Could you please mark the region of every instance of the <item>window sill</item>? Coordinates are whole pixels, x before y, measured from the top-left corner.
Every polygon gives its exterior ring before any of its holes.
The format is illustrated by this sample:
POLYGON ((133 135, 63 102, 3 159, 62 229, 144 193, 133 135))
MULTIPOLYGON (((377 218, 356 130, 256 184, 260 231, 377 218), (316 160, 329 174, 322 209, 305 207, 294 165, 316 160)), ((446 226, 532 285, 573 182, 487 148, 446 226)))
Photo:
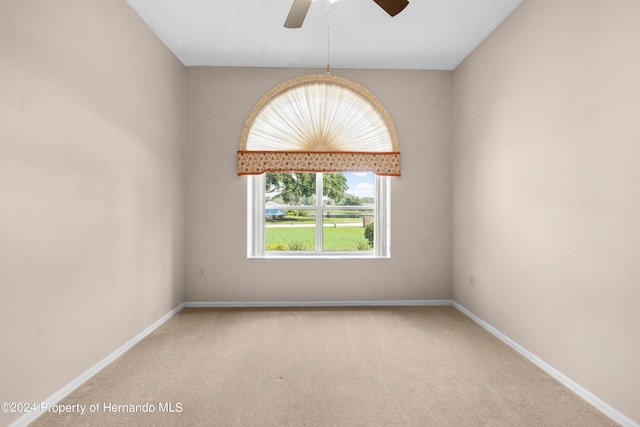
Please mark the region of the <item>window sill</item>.
POLYGON ((306 255, 298 254, 294 255, 286 253, 281 254, 283 255, 275 255, 269 254, 262 256, 248 256, 248 259, 289 260, 293 259, 297 260, 302 259, 328 259, 351 260, 351 259, 358 260, 390 259, 390 256, 361 255, 348 253, 320 255, 321 254, 310 254, 306 255))

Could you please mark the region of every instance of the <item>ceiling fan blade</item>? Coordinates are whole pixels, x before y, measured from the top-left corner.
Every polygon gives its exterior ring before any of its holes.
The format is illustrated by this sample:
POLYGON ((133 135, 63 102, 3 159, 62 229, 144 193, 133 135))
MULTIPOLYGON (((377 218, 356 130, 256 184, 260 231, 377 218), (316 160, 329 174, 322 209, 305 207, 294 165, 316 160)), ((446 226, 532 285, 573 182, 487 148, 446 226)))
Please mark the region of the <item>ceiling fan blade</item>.
POLYGON ((307 13, 313 0, 294 0, 292 6, 283 27, 290 28, 301 28, 307 13))
POLYGON ((410 3, 406 0, 373 0, 392 17, 396 15, 402 11, 410 3))

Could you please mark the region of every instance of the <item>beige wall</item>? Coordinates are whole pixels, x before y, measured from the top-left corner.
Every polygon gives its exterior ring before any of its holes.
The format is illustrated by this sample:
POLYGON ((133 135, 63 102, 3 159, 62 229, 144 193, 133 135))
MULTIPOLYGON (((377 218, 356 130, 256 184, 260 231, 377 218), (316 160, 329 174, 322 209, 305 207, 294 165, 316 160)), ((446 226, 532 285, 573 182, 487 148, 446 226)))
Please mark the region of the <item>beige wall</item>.
POLYGON ((640 307, 640 96, 640 24, 640 2, 633 0, 602 1, 598 0, 526 0, 454 72, 453 154, 454 164, 454 232, 453 295, 454 299, 612 406, 640 423, 640 307), (469 276, 475 275, 475 285, 470 287, 469 276))
POLYGON ((269 260, 247 259, 246 177, 237 177, 236 154, 243 124, 255 104, 269 89, 293 77, 321 70, 238 68, 202 68, 188 68, 187 235, 187 301, 289 301, 431 299, 450 298, 450 155, 451 73, 439 71, 333 70, 334 74, 354 80, 373 92, 387 108, 397 127, 402 153, 402 178, 392 178, 391 260, 269 260), (206 276, 197 274, 202 267, 206 276))
MULTIPOLYGON (((0 402, 40 402, 51 395, 184 301, 184 172, 186 70, 124 1, 100 0, 29 1, 3 0, 0 9, 0 402)), ((1 426, 18 417, 14 414, 0 414, 1 426)))
MULTIPOLYGON (((236 176, 236 156, 241 128, 252 107, 268 89, 290 78, 317 70, 183 67, 123 1, 62 0, 58 2, 11 0, 0 5, 0 361, 0 401, 43 401, 183 301, 287 301, 437 299, 453 298, 617 409, 640 422, 636 396, 640 395, 639 287, 640 219, 640 121, 640 52, 639 3, 634 0, 604 2, 593 0, 527 0, 453 73, 441 71, 333 70, 369 88, 387 107, 397 126, 402 149, 403 177, 392 178, 392 258, 388 260, 247 260, 246 255, 246 178, 236 176)), ((0 413, 0 425, 18 417, 0 413)))

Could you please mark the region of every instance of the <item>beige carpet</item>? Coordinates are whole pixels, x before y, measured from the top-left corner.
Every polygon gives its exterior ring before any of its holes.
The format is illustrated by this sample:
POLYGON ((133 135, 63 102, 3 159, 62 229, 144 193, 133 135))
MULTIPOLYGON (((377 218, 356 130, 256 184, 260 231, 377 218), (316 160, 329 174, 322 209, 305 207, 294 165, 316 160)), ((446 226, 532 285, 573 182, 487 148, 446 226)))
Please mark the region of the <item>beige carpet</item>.
POLYGON ((35 421, 34 426, 385 426, 613 426, 615 423, 452 307, 396 307, 348 308, 209 309, 185 309, 67 397, 59 404, 86 405, 85 414, 45 414, 35 421), (121 405, 140 405, 131 409, 142 411, 146 405, 155 412, 109 412, 121 405), (90 405, 98 405, 95 413, 89 413, 90 405))

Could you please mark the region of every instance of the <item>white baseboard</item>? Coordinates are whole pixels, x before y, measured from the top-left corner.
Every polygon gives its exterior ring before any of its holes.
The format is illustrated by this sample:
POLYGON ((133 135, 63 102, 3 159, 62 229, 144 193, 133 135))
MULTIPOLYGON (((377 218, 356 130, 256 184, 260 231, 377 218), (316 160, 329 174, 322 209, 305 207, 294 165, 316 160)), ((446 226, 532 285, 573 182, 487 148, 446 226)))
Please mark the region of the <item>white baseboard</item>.
POLYGON ((263 307, 333 307, 380 306, 449 306, 454 304, 453 300, 447 299, 442 300, 372 300, 338 301, 234 301, 230 302, 226 301, 216 302, 184 302, 185 308, 228 308, 263 307))
POLYGON ((640 427, 640 425, 601 399, 531 352, 468 310, 457 302, 453 301, 452 305, 457 309, 469 317, 489 332, 508 345, 523 356, 556 379, 565 386, 581 397, 604 414, 622 426, 627 427, 640 427))
MULTIPOLYGON (((184 303, 182 303, 117 349, 58 391, 42 402, 44 407, 50 407, 56 404, 65 397, 89 379, 111 363, 148 335, 184 308, 184 303)), ((34 411, 26 414, 9 425, 9 427, 19 427, 26 426, 37 418, 43 414, 39 411, 34 411)))

